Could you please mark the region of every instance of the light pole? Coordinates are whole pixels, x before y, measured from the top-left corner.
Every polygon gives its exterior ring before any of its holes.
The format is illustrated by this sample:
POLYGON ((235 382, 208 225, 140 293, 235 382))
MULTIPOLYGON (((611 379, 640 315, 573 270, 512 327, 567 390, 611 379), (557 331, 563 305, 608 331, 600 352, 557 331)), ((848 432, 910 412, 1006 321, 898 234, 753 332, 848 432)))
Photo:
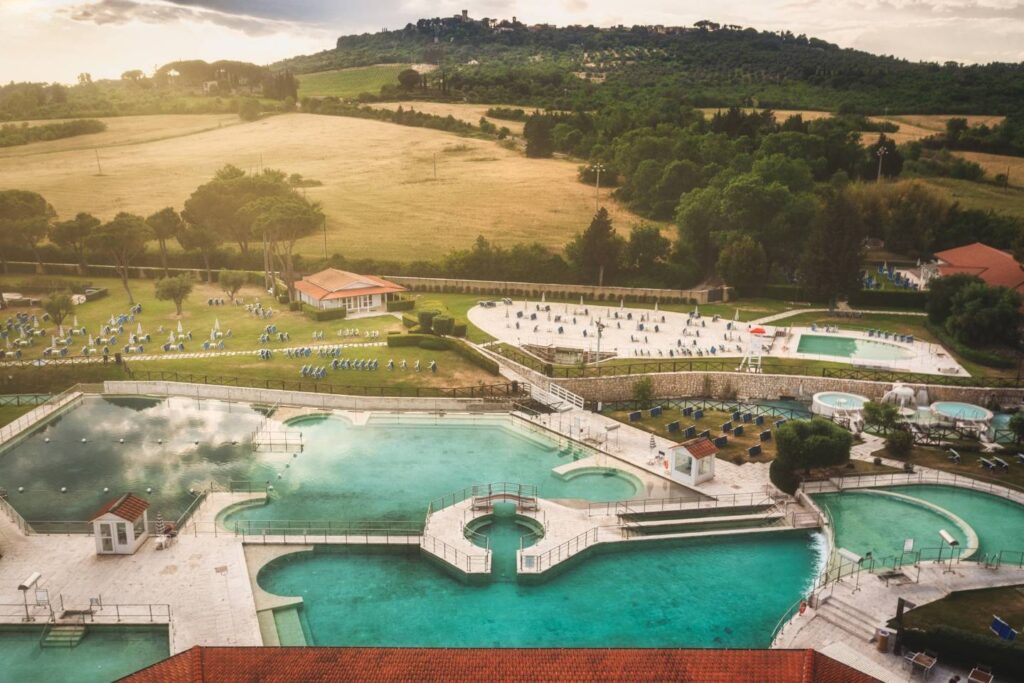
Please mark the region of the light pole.
POLYGON ((605 166, 600 163, 591 165, 590 169, 596 173, 595 192, 595 214, 599 209, 599 197, 601 173, 606 170, 605 166))
POLYGON ((877 173, 876 182, 880 182, 881 178, 882 170, 882 166, 883 160, 887 153, 887 148, 881 145, 876 152, 879 160, 877 173))

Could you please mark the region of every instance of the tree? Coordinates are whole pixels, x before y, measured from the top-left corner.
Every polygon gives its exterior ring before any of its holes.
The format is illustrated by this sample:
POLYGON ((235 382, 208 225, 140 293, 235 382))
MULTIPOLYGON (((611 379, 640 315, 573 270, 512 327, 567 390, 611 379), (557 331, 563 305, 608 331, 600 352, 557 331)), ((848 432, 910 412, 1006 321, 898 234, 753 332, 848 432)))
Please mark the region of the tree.
POLYGON ((652 377, 646 376, 634 382, 632 389, 632 396, 638 407, 644 409, 649 408, 653 399, 654 391, 652 377))
POLYGON ((1019 328, 1022 322, 1021 305, 1021 297, 1016 291, 1002 287, 989 287, 983 283, 971 283, 961 288, 952 298, 950 312, 944 324, 946 331, 960 342, 970 347, 989 346, 995 344, 1003 344, 1013 348, 1017 348, 1019 328))
POLYGON ((311 234, 319 229, 325 219, 321 206, 296 195, 276 197, 267 197, 256 201, 254 205, 248 208, 247 212, 254 217, 254 228, 257 233, 265 235, 272 249, 282 266, 284 278, 288 288, 289 301, 294 302, 296 298, 294 284, 295 275, 293 256, 295 244, 298 240, 311 234))
POLYGON ((43 309, 50 317, 56 326, 60 327, 67 316, 73 313, 75 307, 73 301, 71 293, 67 291, 61 291, 53 294, 43 302, 43 309))
POLYGON ((601 286, 606 275, 612 276, 618 267, 625 244, 623 239, 616 234, 607 210, 602 207, 595 215, 589 227, 582 233, 576 235, 566 248, 567 259, 581 272, 588 281, 594 281, 601 286))
POLYGON ((651 269, 656 263, 664 260, 668 257, 671 247, 671 242, 662 235, 660 227, 653 225, 638 225, 631 230, 626 250, 626 257, 629 267, 641 272, 651 269))
POLYGON ((866 227, 858 207, 845 187, 836 187, 832 185, 823 190, 823 205, 818 215, 809 227, 799 268, 799 279, 806 292, 815 297, 832 302, 859 289, 866 227))
POLYGON ((253 98, 241 98, 238 103, 238 115, 241 120, 251 122, 259 119, 261 114, 261 106, 259 101, 253 98))
POLYGON ((554 143, 552 135, 552 131, 555 125, 555 118, 549 115, 535 113, 528 118, 524 126, 524 137, 526 141, 526 156, 532 158, 543 158, 552 157, 554 150, 554 143))
POLYGON ((864 404, 861 412, 866 425, 874 428, 884 434, 896 429, 901 420, 899 410, 895 404, 870 401, 864 404))
POLYGON ((884 134, 880 134, 878 141, 874 144, 867 147, 867 158, 862 173, 865 180, 873 180, 878 177, 880 168, 882 177, 893 178, 899 175, 903 171, 904 159, 894 140, 887 138, 884 134), (879 157, 879 150, 884 150, 879 157), (878 162, 881 157, 881 164, 878 162))
POLYGON ((167 241, 177 237, 183 228, 184 223, 180 215, 171 207, 167 207, 147 217, 146 222, 157 240, 161 258, 161 263, 165 277, 169 276, 167 261, 167 241))
POLYGON ((143 217, 121 211, 114 219, 94 231, 87 241, 88 246, 93 250, 110 258, 120 276, 131 305, 135 304, 128 282, 129 268, 132 262, 145 252, 146 244, 150 237, 150 232, 143 217))
POLYGON ((1024 412, 1019 411, 1014 413, 1009 422, 1009 428, 1013 433, 1017 443, 1024 441, 1024 412))
POLYGON ((953 297, 965 286, 973 284, 985 284, 982 280, 974 275, 959 273, 929 280, 928 298, 925 307, 929 321, 934 324, 943 325, 952 311, 953 297))
POLYGON ((169 300, 175 303, 177 315, 180 317, 183 314, 182 305, 185 299, 191 294, 193 287, 193 283, 191 277, 184 273, 176 276, 161 278, 155 282, 155 295, 158 300, 169 300))
POLYGON ((213 226, 203 223, 197 223, 185 222, 175 237, 184 250, 198 252, 203 261, 207 282, 212 282, 211 258, 223 241, 220 231, 213 226))
POLYGON ((123 81, 135 83, 142 81, 145 77, 143 71, 137 69, 125 71, 121 74, 121 78, 123 81))
POLYGON ((246 283, 247 279, 245 273, 238 271, 232 271, 221 269, 218 274, 218 283, 223 291, 227 294, 229 299, 233 301, 237 294, 246 283))
POLYGON ((50 223, 57 214, 50 204, 38 193, 21 190, 0 190, 0 256, 6 273, 9 249, 28 248, 36 258, 38 273, 43 271, 42 261, 37 246, 47 235, 50 223))
POLYGON ((766 273, 766 257, 763 247, 748 235, 739 234, 727 241, 720 251, 716 269, 720 277, 729 285, 735 287, 740 296, 746 296, 754 292, 763 281, 766 273))
POLYGON ((904 429, 895 429, 889 433, 885 441, 886 448, 890 454, 899 459, 905 459, 909 457, 913 451, 914 441, 913 433, 904 429))
POLYGON ((777 460, 782 467, 791 471, 802 469, 809 474, 812 468, 828 467, 842 465, 849 461, 853 438, 851 433, 831 421, 820 418, 809 420, 791 420, 776 429, 777 460))
POLYGON ((51 227, 49 238, 56 245, 72 252, 82 273, 87 266, 86 250, 89 237, 101 224, 100 220, 90 214, 82 212, 77 214, 74 219, 57 223, 51 227))
POLYGON ((413 90, 421 84, 422 80, 421 75, 414 69, 409 68, 402 71, 398 74, 398 80, 402 88, 406 90, 413 90))

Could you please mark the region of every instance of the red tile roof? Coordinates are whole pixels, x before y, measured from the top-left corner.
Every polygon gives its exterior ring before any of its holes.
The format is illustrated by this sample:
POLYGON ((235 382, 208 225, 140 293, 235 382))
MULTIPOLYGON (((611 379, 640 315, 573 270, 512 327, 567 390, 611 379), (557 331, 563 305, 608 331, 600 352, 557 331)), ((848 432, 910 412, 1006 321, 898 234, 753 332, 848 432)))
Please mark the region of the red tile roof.
POLYGON ((939 270, 941 276, 964 273, 978 276, 991 286, 1000 286, 1012 289, 1024 289, 1024 268, 1008 253, 981 243, 974 243, 967 245, 939 252, 934 255, 940 261, 939 270))
POLYGON ((676 682, 727 683, 754 681, 761 683, 869 683, 877 680, 813 650, 640 649, 478 649, 274 647, 196 647, 121 679, 135 683, 174 683, 231 682, 292 683, 303 681, 358 681, 362 683, 379 683, 433 681, 542 681, 546 683, 575 682, 672 681, 676 682))
POLYGON ((316 300, 331 300, 373 294, 385 294, 406 291, 403 287, 377 277, 356 274, 331 268, 307 276, 295 283, 295 288, 316 300))
POLYGON ((717 454, 718 450, 712 441, 705 437, 699 437, 679 444, 677 447, 685 448, 693 458, 700 459, 717 454))
POLYGON ((108 513, 115 515, 132 523, 141 516, 147 510, 150 505, 147 501, 130 493, 126 493, 120 497, 112 500, 105 504, 91 519, 94 520, 108 513))

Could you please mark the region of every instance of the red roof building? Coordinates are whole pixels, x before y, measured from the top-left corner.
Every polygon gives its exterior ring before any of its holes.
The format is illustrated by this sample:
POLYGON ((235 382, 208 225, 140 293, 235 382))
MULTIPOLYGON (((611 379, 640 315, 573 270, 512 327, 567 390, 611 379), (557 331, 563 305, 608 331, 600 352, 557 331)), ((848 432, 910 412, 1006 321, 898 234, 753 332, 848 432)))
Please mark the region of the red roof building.
POLYGON ((935 253, 939 275, 944 276, 963 273, 977 276, 989 285, 1003 287, 1024 292, 1024 270, 1012 255, 1004 251, 978 242, 971 244, 935 253))
POLYGON ((321 310, 345 309, 350 313, 386 311, 386 303, 395 293, 406 291, 403 287, 376 277, 356 274, 349 272, 330 268, 305 277, 294 284, 300 301, 321 310))
POLYGON ((134 522, 138 519, 141 518, 150 505, 147 501, 131 493, 126 493, 120 497, 110 501, 101 508, 90 520, 96 520, 108 514, 114 515, 128 522, 134 522))
POLYGON ((147 511, 150 505, 147 501, 131 493, 127 493, 106 503, 91 519, 97 555, 132 555, 148 537, 148 518, 147 511))
POLYGON ((240 682, 280 683, 357 681, 361 683, 381 683, 435 681, 513 681, 615 683, 626 681, 661 681, 707 683, 734 683, 751 680, 760 683, 870 683, 878 680, 813 650, 639 649, 484 649, 273 647, 195 647, 121 679, 133 683, 229 683, 240 682))

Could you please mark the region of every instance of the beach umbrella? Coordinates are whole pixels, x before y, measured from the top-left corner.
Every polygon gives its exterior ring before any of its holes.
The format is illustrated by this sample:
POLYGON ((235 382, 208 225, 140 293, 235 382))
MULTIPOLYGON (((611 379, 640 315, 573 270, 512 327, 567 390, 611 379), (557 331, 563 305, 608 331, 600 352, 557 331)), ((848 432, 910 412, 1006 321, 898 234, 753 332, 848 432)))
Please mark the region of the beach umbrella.
POLYGON ((140 336, 143 335, 143 329, 140 321, 137 326, 136 334, 140 336))
POLYGON ((696 304, 695 306, 694 313, 695 316, 699 316, 699 308, 696 304))
POLYGON ((57 337, 51 335, 51 347, 56 347, 57 345, 57 337))
POLYGON ((215 331, 220 331, 220 329, 219 318, 215 318, 215 320, 213 328, 215 331))
POLYGON ((620 298, 620 310, 624 308, 624 298, 620 298))
POLYGON ((166 529, 164 519, 161 512, 157 512, 156 517, 155 530, 157 535, 165 535, 166 529))
POLYGON ((650 437, 649 446, 649 447, 652 452, 656 447, 656 442, 653 433, 650 437))
POLYGON ((76 314, 73 318, 73 326, 76 328, 80 327, 79 326, 77 316, 76 314))
POLYGON ((584 304, 584 298, 581 294, 580 301, 580 306, 583 306, 584 304))
POLYGON ((735 311, 734 321, 739 321, 740 313, 738 307, 735 311))
POLYGON ((181 320, 179 320, 177 324, 177 331, 179 334, 183 333, 183 328, 181 320))
POLYGON ((65 336, 63 325, 62 324, 58 326, 58 335, 60 338, 64 338, 65 336))
POLYGON ((168 342, 172 344, 176 342, 176 337, 173 331, 169 334, 168 342))
POLYGON ((546 302, 546 293, 544 292, 542 292, 541 298, 541 302, 544 303, 546 302))
POLYGON ((657 312, 658 312, 659 308, 659 305, 657 301, 656 300, 654 307, 654 311, 657 312))
POLYGON ((90 347, 94 346, 94 339, 91 333, 88 337, 87 341, 87 345, 90 347))

